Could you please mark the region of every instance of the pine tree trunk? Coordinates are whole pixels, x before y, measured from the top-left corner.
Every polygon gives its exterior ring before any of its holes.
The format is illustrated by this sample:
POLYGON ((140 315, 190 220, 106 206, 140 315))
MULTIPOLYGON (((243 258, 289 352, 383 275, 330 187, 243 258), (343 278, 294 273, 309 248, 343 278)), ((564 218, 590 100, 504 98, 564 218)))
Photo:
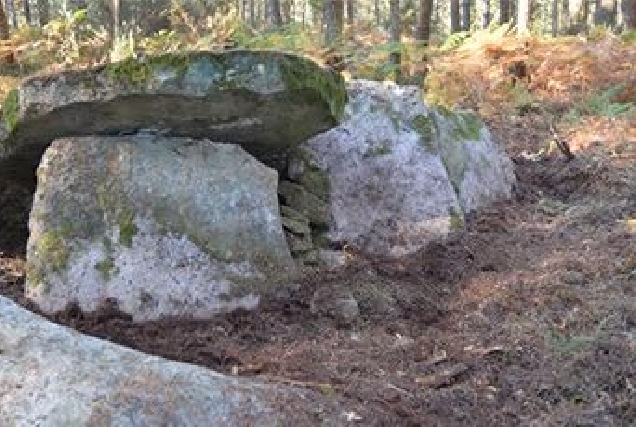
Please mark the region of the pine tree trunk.
POLYGON ((433 0, 420 0, 420 6, 418 15, 418 19, 416 35, 416 39, 422 41, 430 42, 431 28, 431 23, 433 8, 433 0))
POLYGON ((268 0, 268 15, 270 26, 276 28, 282 26, 282 18, 280 4, 279 0, 268 0))
POLYGON ((8 21, 10 21, 12 25, 13 28, 18 28, 18 19, 17 15, 15 11, 15 7, 14 0, 5 0, 5 12, 7 16, 8 21))
POLYGON ((335 45, 342 38, 344 22, 344 0, 324 0, 324 12, 323 12, 326 28, 325 40, 327 45, 335 45))
POLYGON ((485 29, 489 27, 492 18, 491 14, 490 5, 491 7, 490 0, 483 0, 483 9, 482 24, 482 28, 485 29))
POLYGON ((596 8, 594 16, 594 21, 595 25, 605 25, 613 29, 616 23, 617 5, 615 0, 596 0, 596 8))
POLYGON ((461 15, 462 21, 462 30, 464 31, 468 31, 470 30, 471 22, 471 7, 470 0, 462 0, 462 17, 461 15))
POLYGON ((26 24, 28 26, 30 26, 32 21, 31 18, 31 10, 29 0, 23 0, 23 7, 26 24))
POLYGON ((355 1, 353 0, 346 0, 347 23, 349 26, 353 26, 355 17, 355 1))
POLYGON ((459 0, 450 0, 450 15, 451 29, 451 33, 459 32, 460 28, 460 7, 459 0))
POLYGON ((530 0, 518 0, 517 15, 517 35, 526 35, 529 30, 529 14, 530 0))
POLYGON ((500 0, 499 4, 500 6, 500 15, 499 24, 502 25, 509 22, 510 20, 510 0, 500 0))
POLYGON ((42 27, 48 24, 50 20, 50 5, 49 0, 38 0, 37 2, 39 22, 41 27, 42 27))
POLYGON ((636 30, 636 0, 623 0, 621 4, 622 9, 624 18, 625 28, 627 30, 636 30))
POLYGON ((558 26, 558 4, 559 6, 558 0, 553 0, 552 5, 552 20, 551 27, 552 37, 557 37, 559 29, 558 26))
MULTIPOLYGON (((390 42, 397 44, 401 42, 401 32, 400 7, 399 0, 389 0, 390 32, 390 42)), ((390 53, 389 60, 395 67, 395 77, 396 81, 401 81, 401 70, 400 72, 401 56, 400 51, 396 48, 390 53)))
POLYGON ((376 26, 379 27, 381 24, 381 17, 380 0, 374 0, 374 14, 376 26))
POLYGON ((113 40, 118 41, 120 37, 121 24, 120 23, 120 0, 112 0, 113 28, 113 40))
POLYGON ((10 38, 10 31, 6 12, 4 7, 2 3, 0 1, 0 39, 5 40, 11 39, 10 38))

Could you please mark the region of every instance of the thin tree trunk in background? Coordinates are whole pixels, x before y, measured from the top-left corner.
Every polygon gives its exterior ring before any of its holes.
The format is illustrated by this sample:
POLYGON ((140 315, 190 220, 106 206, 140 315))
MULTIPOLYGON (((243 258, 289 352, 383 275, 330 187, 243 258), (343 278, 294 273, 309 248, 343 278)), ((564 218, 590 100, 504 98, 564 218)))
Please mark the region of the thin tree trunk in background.
POLYGON ((510 0, 500 0, 499 3, 500 7, 500 11, 499 24, 502 25, 510 21, 510 0))
POLYGON ((626 30, 636 30, 636 0, 622 0, 621 5, 626 30))
POLYGON ((471 22, 471 5, 470 0, 462 0, 462 13, 461 20, 462 24, 461 26, 463 31, 468 31, 470 30, 471 22))
POLYGON ((30 26, 32 22, 31 17, 31 10, 29 0, 23 0, 23 7, 26 24, 28 26, 30 26))
POLYGON ((0 5, 0 39, 5 40, 11 39, 10 38, 10 32, 9 25, 6 12, 4 7, 1 2, 0 5))
POLYGON ((380 27, 381 23, 381 15, 380 4, 380 0, 374 0, 374 11, 375 23, 377 27, 380 27))
POLYGON ((433 0, 420 0, 420 6, 418 16, 416 35, 417 40, 429 42, 431 33, 431 23, 433 8, 433 0))
MULTIPOLYGON (((400 10, 400 5, 399 0, 389 0, 389 7, 390 29, 390 43, 397 44, 401 42, 401 33, 400 10)), ((395 78, 396 82, 401 81, 401 72, 400 68, 401 60, 401 54, 398 47, 396 46, 389 55, 389 60, 395 67, 395 78)))
POLYGON ((484 29, 488 28, 491 22, 491 18, 492 18, 491 14, 490 5, 491 7, 490 0, 483 0, 483 11, 482 24, 482 28, 484 29))
POLYGON ((529 31, 529 16, 530 0, 518 0, 517 13, 517 35, 526 35, 529 31))
POLYGON ((18 28, 18 19, 17 15, 15 11, 15 7, 14 0, 5 0, 5 12, 9 21, 11 22, 13 28, 18 28))
POLYGON ((346 6, 347 22, 348 26, 353 26, 355 17, 355 1, 353 0, 346 0, 346 6))
POLYGON ((596 0, 596 8, 594 16, 594 21, 595 25, 605 25, 610 28, 614 28, 616 23, 617 4, 615 0, 596 0))
POLYGON ((344 23, 344 0, 324 0, 324 12, 323 10, 324 21, 326 25, 325 41, 328 46, 337 44, 342 38, 344 23))
POLYGON ((460 28, 460 7, 459 0, 450 0, 450 13, 451 33, 459 32, 460 28))
POLYGON ((283 22, 282 20, 281 9, 279 0, 267 0, 268 4, 268 21, 271 27, 277 28, 281 27, 283 22))
POLYGON ((255 0, 249 0, 249 19, 250 25, 253 29, 254 28, 256 23, 256 11, 255 0))
POLYGON ((39 22, 41 27, 42 27, 48 24, 50 20, 50 5, 49 0, 38 0, 37 2, 39 22))
POLYGON ((112 3, 113 9, 112 7, 113 21, 113 40, 118 41, 120 36, 120 29, 121 25, 120 20, 120 0, 113 0, 112 3))
POLYGON ((557 37, 559 29, 558 26, 558 16, 559 18, 558 9, 558 4, 559 6, 558 0, 553 0, 552 5, 552 15, 551 29, 552 37, 557 37))

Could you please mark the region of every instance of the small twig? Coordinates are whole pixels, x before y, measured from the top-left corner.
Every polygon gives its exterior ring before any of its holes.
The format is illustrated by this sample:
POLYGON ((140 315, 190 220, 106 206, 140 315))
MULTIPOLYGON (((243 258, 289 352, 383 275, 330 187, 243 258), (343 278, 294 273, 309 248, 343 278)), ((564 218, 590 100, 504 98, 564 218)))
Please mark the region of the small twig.
POLYGON ((297 380, 281 377, 269 375, 260 375, 256 377, 264 380, 293 386, 313 389, 321 391, 330 390, 342 390, 342 387, 340 386, 328 383, 320 383, 308 381, 303 381, 297 380))

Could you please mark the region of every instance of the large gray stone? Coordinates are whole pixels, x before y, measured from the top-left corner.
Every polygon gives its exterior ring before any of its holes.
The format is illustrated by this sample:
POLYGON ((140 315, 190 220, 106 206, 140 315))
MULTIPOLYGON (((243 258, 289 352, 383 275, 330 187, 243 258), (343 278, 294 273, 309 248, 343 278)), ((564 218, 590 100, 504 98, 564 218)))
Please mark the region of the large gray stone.
MULTIPOLYGON (((263 384, 253 381, 225 376, 203 368, 150 356, 53 324, 0 296, 0 426, 12 427, 110 426, 114 427, 179 426, 279 426, 342 425, 346 423, 345 412, 354 408, 339 406, 328 398, 307 390, 263 384)), ((371 417, 359 411, 368 421, 371 417)))
POLYGON ((280 52, 235 50, 223 52, 195 52, 165 55, 138 61, 132 59, 91 69, 67 71, 56 74, 35 76, 24 81, 19 88, 11 92, 3 104, 0 137, 0 180, 16 180, 32 184, 34 171, 45 149, 54 139, 65 136, 129 134, 143 128, 157 128, 172 136, 186 136, 242 144, 246 150, 260 158, 276 158, 284 150, 334 126, 343 111, 346 94, 342 77, 318 66, 308 59, 280 52))
POLYGON ((257 304, 260 295, 272 289, 294 272, 294 265, 282 228, 277 196, 277 172, 254 159, 239 146, 185 138, 168 138, 152 134, 123 137, 75 137, 56 140, 45 153, 38 171, 38 185, 29 221, 30 234, 27 249, 26 295, 48 313, 62 309, 70 302, 78 302, 83 310, 93 311, 107 298, 117 299, 121 310, 140 320, 182 315, 203 317, 240 307, 250 308, 257 304))
POLYGON ((296 149, 287 174, 301 186, 304 182, 308 190, 318 188, 321 193, 329 192, 331 222, 329 236, 333 241, 350 243, 368 252, 380 255, 399 256, 415 252, 432 240, 462 228, 464 213, 509 196, 515 179, 511 161, 493 141, 480 120, 470 113, 437 112, 423 104, 421 91, 415 87, 406 87, 367 81, 352 81, 348 87, 348 101, 343 122, 339 126, 312 138, 296 149))

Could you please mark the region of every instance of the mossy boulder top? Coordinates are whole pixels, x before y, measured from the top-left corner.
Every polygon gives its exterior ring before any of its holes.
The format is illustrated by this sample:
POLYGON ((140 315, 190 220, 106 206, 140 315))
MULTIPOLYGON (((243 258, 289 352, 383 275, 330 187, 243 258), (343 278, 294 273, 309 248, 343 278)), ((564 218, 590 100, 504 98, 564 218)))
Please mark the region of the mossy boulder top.
POLYGON ((342 77, 305 58, 276 51, 233 50, 222 52, 193 52, 149 57, 141 60, 131 59, 90 69, 66 71, 54 74, 32 76, 8 95, 3 105, 0 138, 0 180, 34 181, 34 172, 46 147, 56 138, 67 136, 127 134, 149 129, 168 135, 210 139, 215 141, 241 144, 246 150, 267 163, 268 158, 275 159, 288 148, 336 125, 343 113, 347 93, 342 77))

